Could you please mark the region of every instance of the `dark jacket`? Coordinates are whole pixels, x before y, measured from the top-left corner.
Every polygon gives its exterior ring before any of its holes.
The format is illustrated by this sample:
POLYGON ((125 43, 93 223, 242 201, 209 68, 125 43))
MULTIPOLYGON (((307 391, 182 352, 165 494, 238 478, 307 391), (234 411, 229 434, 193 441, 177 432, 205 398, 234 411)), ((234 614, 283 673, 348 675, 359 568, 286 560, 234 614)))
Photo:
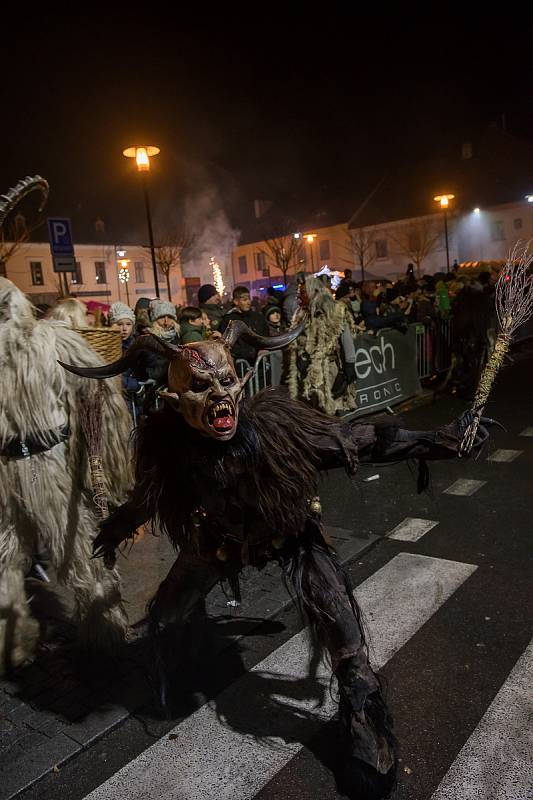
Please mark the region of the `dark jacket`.
POLYGON ((196 326, 192 325, 188 322, 180 321, 180 335, 181 344, 189 344, 193 342, 202 341, 206 338, 205 334, 206 330, 204 325, 196 326))
MULTIPOLYGON (((223 333, 231 320, 242 320, 256 333, 262 336, 268 336, 269 332, 267 323, 263 315, 251 309, 247 312, 243 313, 237 307, 232 307, 223 317, 220 329, 223 333)), ((253 346, 242 341, 238 340, 232 349, 232 355, 234 359, 245 359, 252 366, 257 356, 258 349, 253 346)))
POLYGON ((205 303, 199 305, 200 309, 206 313, 210 321, 210 326, 212 331, 216 331, 220 330, 220 326, 224 315, 224 311, 221 305, 205 303))

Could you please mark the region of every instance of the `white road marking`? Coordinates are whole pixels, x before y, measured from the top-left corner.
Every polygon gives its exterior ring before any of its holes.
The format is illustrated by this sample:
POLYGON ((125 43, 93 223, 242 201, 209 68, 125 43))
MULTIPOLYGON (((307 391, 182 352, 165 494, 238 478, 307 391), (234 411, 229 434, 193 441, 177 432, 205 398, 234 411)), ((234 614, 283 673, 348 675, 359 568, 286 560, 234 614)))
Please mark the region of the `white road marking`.
POLYGON ((533 437, 533 427, 526 427, 519 435, 523 437, 533 437))
POLYGON ((387 535, 388 538, 404 541, 417 541, 426 533, 437 525, 438 521, 407 517, 391 531, 387 535))
POLYGON ((479 490, 482 486, 486 484, 486 481, 475 480, 471 479, 458 479, 442 493, 453 495, 462 496, 470 496, 479 490))
POLYGON ((522 450, 506 449, 498 449, 488 456, 487 461, 492 462, 511 462, 524 452, 522 450))
MULTIPOLYGON (((304 743, 336 712, 336 703, 331 697, 329 686, 330 670, 319 664, 316 681, 308 678, 309 652, 307 631, 302 631, 272 653, 252 670, 228 687, 210 704, 206 704, 87 796, 86 800, 151 800, 156 797, 165 800, 250 800, 302 749, 304 743)), ((476 569, 474 565, 417 555, 400 553, 364 583, 356 591, 370 634, 372 664, 378 670, 416 633, 476 569)))
POLYGON ((531 800, 533 793, 533 640, 513 669, 480 722, 460 752, 434 794, 431 800, 531 800))

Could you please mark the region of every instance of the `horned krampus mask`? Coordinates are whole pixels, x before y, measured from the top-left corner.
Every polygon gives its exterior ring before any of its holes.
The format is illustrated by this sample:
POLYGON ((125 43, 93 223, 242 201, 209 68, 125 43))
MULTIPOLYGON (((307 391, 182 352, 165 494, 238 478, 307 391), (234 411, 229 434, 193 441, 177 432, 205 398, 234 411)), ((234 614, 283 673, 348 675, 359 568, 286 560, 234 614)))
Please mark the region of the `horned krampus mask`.
POLYGON ((167 390, 159 392, 166 402, 183 417, 188 425, 206 436, 224 441, 233 438, 237 428, 240 402, 248 375, 242 380, 237 376, 230 350, 239 337, 260 349, 271 350, 282 348, 297 338, 304 328, 305 315, 299 324, 288 333, 275 337, 263 337, 256 334, 242 321, 231 321, 222 339, 197 342, 186 346, 170 345, 150 334, 139 337, 123 358, 109 365, 95 368, 82 368, 61 363, 64 368, 83 377, 104 378, 115 376, 134 366, 141 356, 142 351, 149 350, 169 359, 167 390))

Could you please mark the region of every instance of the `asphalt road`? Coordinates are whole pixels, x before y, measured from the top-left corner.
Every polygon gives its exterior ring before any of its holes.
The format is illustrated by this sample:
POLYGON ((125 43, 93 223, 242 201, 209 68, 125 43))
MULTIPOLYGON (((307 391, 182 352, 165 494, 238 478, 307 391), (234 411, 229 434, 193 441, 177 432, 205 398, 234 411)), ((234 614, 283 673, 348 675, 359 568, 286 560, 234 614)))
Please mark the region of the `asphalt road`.
MULTIPOLYGON (((433 463, 431 492, 417 496, 415 475, 406 463, 392 467, 362 467, 354 486, 340 470, 325 476, 321 492, 325 522, 335 527, 383 537, 348 566, 370 629, 371 652, 385 680, 401 751, 400 774, 394 800, 449 800, 453 798, 524 800, 533 796, 531 713, 533 695, 531 641, 533 474, 533 435, 533 406, 533 360, 524 356, 506 370, 499 382, 488 411, 506 427, 506 432, 493 428, 490 443, 478 460, 433 463), (408 541, 387 537, 408 518, 427 521, 407 524, 408 541), (456 481, 465 481, 457 489, 471 494, 445 493, 456 481), (367 482, 363 479, 378 474, 380 478, 367 482)), ((338 730, 327 700, 328 682, 302 683, 305 658, 298 616, 291 606, 218 655, 205 659, 204 668, 183 679, 180 712, 174 720, 161 720, 152 714, 130 718, 19 796, 25 800, 81 799, 94 792, 94 798, 220 798, 274 800, 333 800, 340 797, 331 768, 336 761, 338 730)), ((465 403, 448 397, 404 415, 405 426, 415 430, 434 429, 463 411, 465 403)), ((238 620, 211 621, 209 636, 219 640, 237 631, 238 620)))

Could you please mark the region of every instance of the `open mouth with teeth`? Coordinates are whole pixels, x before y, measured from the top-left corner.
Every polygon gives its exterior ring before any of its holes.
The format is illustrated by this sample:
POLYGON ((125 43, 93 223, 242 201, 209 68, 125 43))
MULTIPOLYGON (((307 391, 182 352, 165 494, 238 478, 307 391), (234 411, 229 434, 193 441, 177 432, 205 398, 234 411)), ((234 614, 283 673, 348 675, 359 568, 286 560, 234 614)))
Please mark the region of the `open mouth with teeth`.
POLYGON ((235 424, 235 414, 233 406, 229 402, 223 401, 213 405, 208 412, 207 419, 209 426, 215 430, 218 433, 224 434, 233 431, 235 424))

